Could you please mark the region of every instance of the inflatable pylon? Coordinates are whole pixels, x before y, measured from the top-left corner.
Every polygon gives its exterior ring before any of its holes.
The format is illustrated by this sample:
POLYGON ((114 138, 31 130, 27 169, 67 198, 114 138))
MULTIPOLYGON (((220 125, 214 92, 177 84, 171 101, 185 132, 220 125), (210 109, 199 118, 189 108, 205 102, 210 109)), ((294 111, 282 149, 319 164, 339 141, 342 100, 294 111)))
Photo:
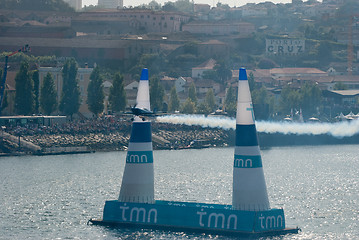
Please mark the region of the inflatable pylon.
MULTIPOLYGON (((119 198, 118 200, 122 202, 150 203, 154 203, 154 178, 153 155, 151 124, 151 121, 143 121, 140 117, 135 116, 132 126, 125 167, 122 182, 119 198)), ((145 108, 150 110, 149 84, 148 75, 148 69, 143 69, 142 72, 138 90, 136 105, 137 108, 145 108)))
POLYGON ((261 154, 259 148, 251 95, 247 78, 246 70, 242 67, 239 71, 238 92, 236 124, 236 134, 234 160, 233 171, 233 186, 232 205, 234 209, 249 211, 260 211, 267 210, 270 208, 265 180, 262 164, 261 154))

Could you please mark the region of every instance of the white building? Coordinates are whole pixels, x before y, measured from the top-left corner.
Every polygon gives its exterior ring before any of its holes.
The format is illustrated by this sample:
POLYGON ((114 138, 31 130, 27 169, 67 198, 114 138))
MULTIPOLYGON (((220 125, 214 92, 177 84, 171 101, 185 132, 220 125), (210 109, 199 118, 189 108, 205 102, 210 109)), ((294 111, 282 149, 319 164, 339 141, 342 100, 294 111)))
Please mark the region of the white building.
POLYGON ((68 3, 70 6, 71 7, 75 9, 77 11, 81 10, 82 8, 82 0, 64 0, 64 2, 68 3))
POLYGON ((103 7, 101 8, 112 9, 123 8, 123 0, 98 0, 98 6, 103 7))

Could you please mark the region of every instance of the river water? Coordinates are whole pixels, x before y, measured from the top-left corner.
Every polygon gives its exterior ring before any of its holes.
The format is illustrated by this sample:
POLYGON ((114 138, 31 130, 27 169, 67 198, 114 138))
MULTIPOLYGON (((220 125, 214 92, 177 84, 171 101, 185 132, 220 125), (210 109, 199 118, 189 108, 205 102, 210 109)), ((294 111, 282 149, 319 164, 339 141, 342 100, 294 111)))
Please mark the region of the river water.
MULTIPOLYGON (((125 161, 126 152, 99 152, 90 154, 51 156, 25 156, 0 158, 0 239, 210 239, 234 239, 228 237, 212 235, 190 234, 174 232, 110 228, 85 224, 91 218, 101 218, 105 200, 117 199, 119 193, 125 161)), ((298 234, 271 239, 359 239, 359 145, 335 145, 333 146, 321 146, 279 147, 262 150, 263 164, 271 207, 276 208, 284 208, 287 226, 298 226, 303 230, 298 234)), ((163 151, 154 151, 155 177, 155 198, 163 200, 184 201, 194 201, 210 203, 231 204, 233 148, 216 148, 214 149, 163 151)))

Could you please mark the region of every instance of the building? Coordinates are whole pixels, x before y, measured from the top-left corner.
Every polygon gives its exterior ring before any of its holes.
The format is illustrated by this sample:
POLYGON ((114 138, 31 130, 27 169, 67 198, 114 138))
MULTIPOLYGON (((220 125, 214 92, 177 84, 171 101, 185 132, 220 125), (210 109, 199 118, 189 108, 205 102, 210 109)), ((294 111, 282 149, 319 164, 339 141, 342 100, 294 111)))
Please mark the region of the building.
POLYGON ((98 0, 98 6, 108 9, 112 9, 123 8, 123 0, 98 0))
POLYGON ((216 61, 214 59, 210 59, 200 65, 196 67, 192 68, 192 78, 202 78, 205 71, 208 71, 213 70, 216 64, 216 61))
POLYGON ((118 10, 106 9, 101 10, 85 12, 80 14, 72 20, 72 25, 75 30, 90 33, 94 33, 97 35, 109 35, 132 34, 136 34, 140 32, 155 33, 170 33, 182 31, 181 26, 189 21, 190 16, 185 14, 160 11, 154 11, 143 9, 122 9, 118 10))
MULTIPOLYGON (((87 88, 90 81, 90 76, 93 70, 93 68, 78 68, 77 75, 77 79, 79 84, 80 92, 81 105, 80 106, 79 113, 86 117, 91 117, 92 113, 89 111, 87 103, 86 104, 87 98, 87 88)), ((47 73, 51 73, 53 77, 57 94, 56 98, 58 103, 60 102, 61 98, 62 91, 63 85, 62 71, 62 67, 39 67, 40 88, 41 88, 44 78, 47 74, 47 73)))
POLYGON ((327 100, 331 101, 331 103, 348 107, 357 107, 359 102, 359 90, 339 90, 333 91, 335 90, 329 91, 331 90, 325 90, 327 91, 323 91, 323 95, 327 100))
POLYGON ((247 36, 254 32, 255 32, 255 27, 253 24, 244 22, 232 22, 228 23, 208 22, 193 22, 183 25, 182 30, 183 31, 187 31, 191 33, 197 34, 216 35, 232 35, 234 34, 243 37, 247 36))
POLYGON ((64 0, 64 2, 68 3, 70 6, 71 7, 75 9, 77 11, 81 10, 82 8, 82 0, 64 0))
POLYGON ((228 56, 230 52, 230 48, 229 48, 228 44, 218 40, 214 39, 204 42, 198 44, 198 49, 199 55, 203 56, 207 58, 211 58, 212 57, 216 58, 220 58, 228 56))
MULTIPOLYGON (((255 82, 258 84, 263 85, 269 88, 274 87, 281 87, 286 85, 289 83, 299 87, 307 82, 321 83, 321 79, 328 79, 328 73, 315 68, 273 68, 271 69, 256 69, 252 71, 248 71, 249 76, 252 72, 255 82)), ((239 70, 232 70, 232 82, 235 82, 238 78, 239 70)))

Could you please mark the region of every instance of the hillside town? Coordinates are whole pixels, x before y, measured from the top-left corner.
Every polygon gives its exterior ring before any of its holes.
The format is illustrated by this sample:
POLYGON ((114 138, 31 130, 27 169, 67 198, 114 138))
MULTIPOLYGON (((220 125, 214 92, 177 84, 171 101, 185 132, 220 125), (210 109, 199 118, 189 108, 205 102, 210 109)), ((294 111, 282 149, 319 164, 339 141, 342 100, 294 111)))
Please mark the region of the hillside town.
MULTIPOLYGON (((98 5, 82 6, 82 0, 56 0, 54 5, 45 7, 40 0, 32 6, 11 5, 11 0, 5 0, 0 10, 0 72, 7 73, 4 83, 4 98, 1 111, 2 116, 31 115, 65 115, 72 119, 86 121, 95 117, 119 116, 135 105, 140 71, 144 67, 148 68, 153 82, 151 96, 152 108, 164 113, 209 114, 234 116, 238 73, 239 67, 247 67, 256 119, 281 121, 285 119, 290 121, 315 119, 322 121, 350 120, 356 118, 359 111, 359 65, 358 61, 359 29, 359 4, 355 1, 333 0, 315 1, 293 0, 289 3, 275 4, 271 2, 251 3, 241 6, 230 6, 219 2, 214 6, 207 4, 197 4, 188 0, 179 0, 161 5, 155 1, 138 6, 125 6, 123 1, 98 1, 98 5), (79 108, 69 114, 60 107, 64 93, 65 69, 70 58, 76 62, 76 80, 79 92, 79 108), (19 108, 21 97, 17 82, 25 61, 28 65, 26 70, 33 81, 30 85, 35 97, 33 107, 24 112, 19 108), (53 80, 54 107, 48 111, 45 103, 41 103, 41 90, 49 75, 53 80), (120 74, 125 98, 123 108, 116 109, 111 93, 115 87, 116 74, 120 74), (94 95, 88 92, 95 75, 99 77, 101 93, 94 95), (103 95, 100 108, 94 108, 90 102, 98 95, 103 95), (11 54, 23 46, 29 46, 30 51, 11 54)), ((2 121, 12 128, 8 119, 2 121)))

